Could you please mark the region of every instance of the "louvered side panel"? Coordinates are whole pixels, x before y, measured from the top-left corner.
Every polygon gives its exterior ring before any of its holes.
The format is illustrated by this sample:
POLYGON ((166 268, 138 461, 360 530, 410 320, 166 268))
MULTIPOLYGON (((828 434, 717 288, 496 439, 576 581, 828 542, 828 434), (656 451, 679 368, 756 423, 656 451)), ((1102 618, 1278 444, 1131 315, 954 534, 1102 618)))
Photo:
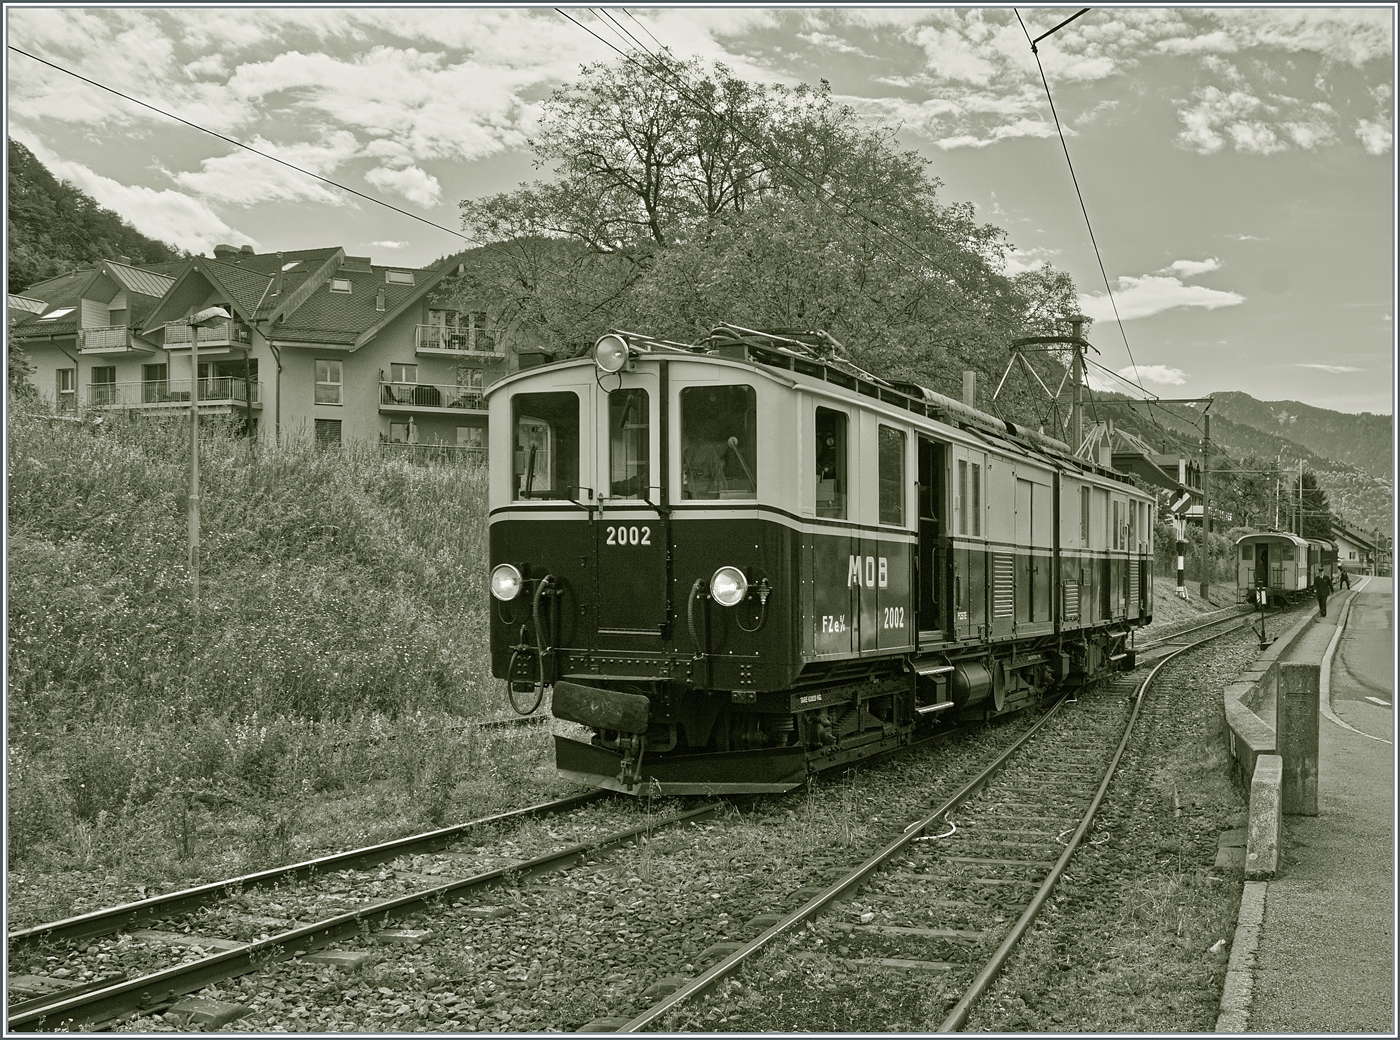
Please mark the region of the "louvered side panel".
POLYGON ((1130 560, 1128 565, 1129 579, 1128 602, 1131 604, 1137 604, 1140 600, 1140 569, 1135 561, 1130 560))
POLYGON ((994 619, 1013 617, 1014 610, 1014 557, 1010 554, 993 553, 992 557, 993 565, 993 582, 992 611, 994 619))
POLYGON ((1063 601, 1062 616, 1065 622, 1078 622, 1080 618, 1080 586, 1078 582, 1066 581, 1063 584, 1063 601))

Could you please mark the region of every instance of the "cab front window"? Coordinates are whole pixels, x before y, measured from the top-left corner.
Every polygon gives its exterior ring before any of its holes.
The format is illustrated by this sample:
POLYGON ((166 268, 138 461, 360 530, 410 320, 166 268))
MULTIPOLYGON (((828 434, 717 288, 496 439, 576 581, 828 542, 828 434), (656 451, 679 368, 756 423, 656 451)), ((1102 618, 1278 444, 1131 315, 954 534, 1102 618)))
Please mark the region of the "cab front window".
POLYGON ((571 498, 576 497, 580 462, 580 410, 578 394, 572 392, 517 394, 512 401, 513 464, 512 495, 514 499, 543 498, 571 498))
POLYGON ((756 449, 756 394, 753 387, 746 385, 706 385, 683 388, 680 393, 681 415, 682 499, 752 499, 756 497, 757 454, 756 449))
POLYGON ((620 498, 650 500, 650 477, 649 398, 646 389, 616 389, 609 394, 609 495, 620 498))

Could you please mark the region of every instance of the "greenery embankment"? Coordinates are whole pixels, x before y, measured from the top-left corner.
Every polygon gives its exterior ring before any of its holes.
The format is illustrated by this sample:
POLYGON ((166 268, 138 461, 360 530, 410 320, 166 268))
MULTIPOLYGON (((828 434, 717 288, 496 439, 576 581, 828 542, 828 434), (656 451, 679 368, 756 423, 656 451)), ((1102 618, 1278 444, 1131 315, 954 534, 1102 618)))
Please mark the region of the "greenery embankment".
POLYGON ((248 869, 391 832, 403 833, 510 803, 549 784, 547 734, 489 737, 460 721, 501 713, 500 689, 488 674, 485 603, 485 469, 474 466, 419 466, 352 448, 326 453, 306 444, 256 450, 221 426, 205 424, 201 441, 202 542, 199 608, 195 614, 187 558, 188 435, 182 427, 104 415, 100 425, 59 420, 12 406, 9 427, 9 751, 8 858, 13 876, 89 870, 99 891, 248 869))
MULTIPOLYGON (((500 687, 490 676, 486 648, 485 470, 474 466, 419 466, 351 447, 329 453, 302 444, 256 450, 218 424, 205 424, 201 441, 202 559, 198 618, 187 563, 188 436, 183 426, 106 415, 100 424, 56 419, 10 402, 9 549, 8 855, 12 913, 32 923, 84 908, 72 897, 108 904, 140 890, 218 877, 476 816, 558 791, 547 732, 479 731, 465 721, 504 713, 500 687)), ((1207 606, 1175 600, 1162 556, 1156 586, 1160 623, 1207 606)), ((1216 576, 1218 595, 1234 584, 1216 576)))

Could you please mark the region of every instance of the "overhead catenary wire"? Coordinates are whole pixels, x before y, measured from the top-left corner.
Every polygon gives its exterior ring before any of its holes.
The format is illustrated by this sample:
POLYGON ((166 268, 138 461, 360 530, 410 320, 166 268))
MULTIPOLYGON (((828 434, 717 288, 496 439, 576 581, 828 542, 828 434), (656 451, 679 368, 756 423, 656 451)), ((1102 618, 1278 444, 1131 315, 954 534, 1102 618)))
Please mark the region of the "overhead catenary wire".
POLYGON ((113 94, 123 99, 232 145, 241 148, 326 184, 467 241, 473 241, 469 236, 343 184, 298 166, 245 143, 189 120, 29 52, 12 44, 7 44, 8 49, 88 84, 113 94))
MULTIPOLYGON (((1039 57, 1037 43, 1087 12, 1089 8, 1083 9, 1033 40, 1017 9, 1012 8, 1025 34, 1036 62, 1071 177, 1110 302, 1131 363, 1138 378, 1138 388, 1146 392, 1141 386, 1136 363, 1121 319, 1087 210, 1085 200, 1072 164, 1062 126, 1058 118, 1046 75, 1039 57)), ((1149 415, 1152 406, 1149 401, 1149 415)))
MULTIPOLYGON (((483 241, 441 224, 304 168, 154 105, 12 45, 7 45, 9 49, 76 79, 201 132, 270 160, 296 172, 351 194, 396 213, 453 235, 476 247, 503 253, 509 252, 503 244, 483 241)), ((519 258, 537 271, 541 269, 539 263, 522 253, 519 258)), ((608 290, 592 286, 584 286, 596 295, 606 295, 608 290)), ((582 284, 581 279, 568 276, 568 284, 575 286, 582 284)))
MULTIPOLYGON (((860 225, 852 223, 849 215, 833 205, 833 197, 814 179, 753 138, 727 114, 719 112, 696 95, 685 80, 667 68, 664 59, 644 46, 638 45, 638 49, 652 60, 652 67, 645 66, 633 56, 559 8, 555 8, 556 13, 587 33, 648 75, 658 79, 668 72, 665 80, 688 102, 727 124, 733 133, 758 150, 774 170, 787 173, 791 188, 800 194, 805 193, 878 252, 888 252, 881 250, 860 225)), ((939 271, 939 265, 933 258, 857 208, 851 206, 851 211, 873 229, 904 249, 909 256, 939 271)), ((946 300, 949 308, 980 327, 983 321, 953 300, 946 300)), ((624 31, 608 26, 622 40, 624 31)), ((624 43, 638 39, 628 31, 624 43)), ((669 48, 657 41, 659 47, 670 54, 669 48)), ((599 17, 600 24, 608 25, 599 17)))

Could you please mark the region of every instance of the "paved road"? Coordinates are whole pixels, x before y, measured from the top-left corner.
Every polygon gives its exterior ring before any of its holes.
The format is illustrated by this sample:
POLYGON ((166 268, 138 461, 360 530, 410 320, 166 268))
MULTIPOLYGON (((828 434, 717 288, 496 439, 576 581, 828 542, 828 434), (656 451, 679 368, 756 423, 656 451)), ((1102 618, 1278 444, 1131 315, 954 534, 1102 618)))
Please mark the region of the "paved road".
POLYGON ((1394 665, 1392 654, 1393 620, 1393 580, 1372 578, 1354 598, 1332 664, 1332 708, 1339 718, 1365 733, 1393 740, 1394 665))
MULTIPOLYGON (((1320 723, 1319 816, 1289 816, 1286 821, 1285 857, 1279 878, 1269 882, 1255 972, 1248 1031, 1274 1034, 1360 1032, 1393 1035, 1393 828, 1394 764, 1392 734, 1393 666, 1391 653, 1392 581, 1373 578, 1356 594, 1330 669, 1332 706, 1338 717, 1360 733, 1323 718, 1320 723)), ((1336 597, 1333 610, 1289 652, 1288 659, 1319 661, 1334 630, 1343 597, 1336 597)))

